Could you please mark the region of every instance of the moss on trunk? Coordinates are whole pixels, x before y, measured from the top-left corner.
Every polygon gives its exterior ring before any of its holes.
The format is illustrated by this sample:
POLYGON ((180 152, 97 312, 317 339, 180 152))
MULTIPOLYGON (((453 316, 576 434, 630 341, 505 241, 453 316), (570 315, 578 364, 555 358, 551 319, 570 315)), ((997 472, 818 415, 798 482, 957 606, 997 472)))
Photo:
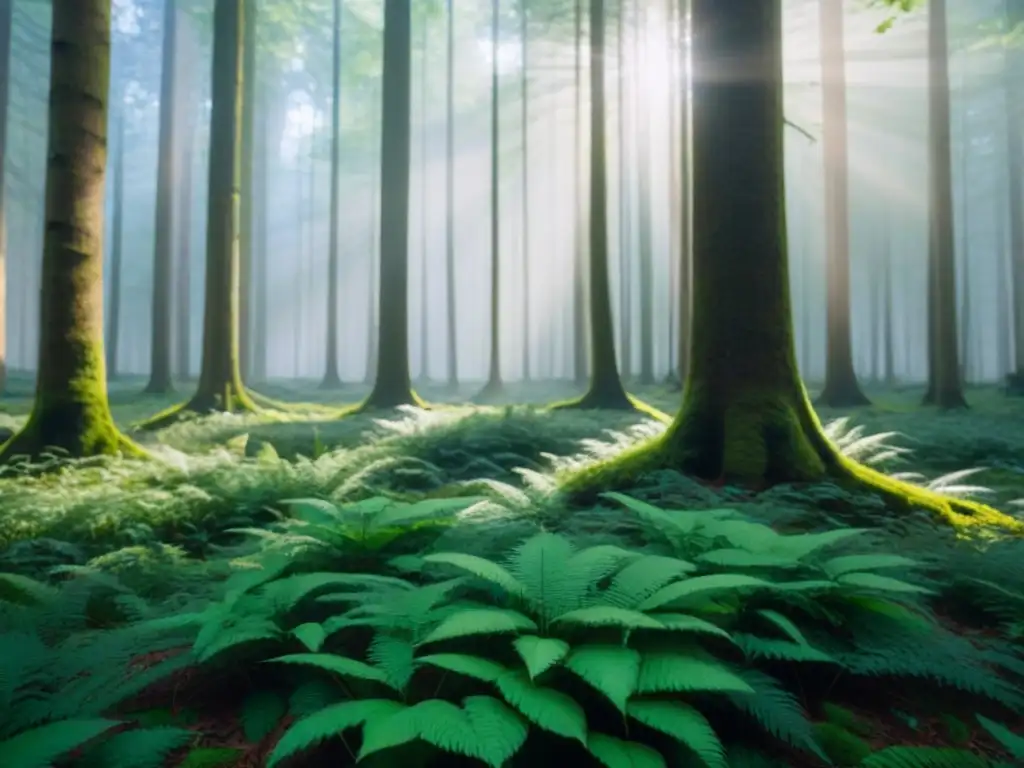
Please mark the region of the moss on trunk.
POLYGON ((102 237, 110 40, 110 0, 77 0, 73 3, 55 3, 52 24, 50 107, 47 161, 45 228, 41 288, 39 362, 34 405, 25 427, 0 448, 0 460, 7 461, 23 455, 33 459, 54 446, 76 457, 120 453, 141 454, 141 450, 119 433, 113 421, 107 398, 103 344, 102 237))
POLYGON ((893 479, 848 460, 826 439, 798 375, 793 339, 785 231, 782 138, 781 0, 692 0, 695 70, 716 75, 694 79, 694 196, 693 331, 690 362, 683 405, 667 432, 659 439, 565 479, 564 490, 586 498, 604 490, 631 488, 640 476, 660 469, 674 469, 711 482, 737 484, 758 489, 780 483, 828 480, 881 494, 898 511, 922 506, 955 523, 980 522, 1024 526, 986 506, 948 498, 893 479))

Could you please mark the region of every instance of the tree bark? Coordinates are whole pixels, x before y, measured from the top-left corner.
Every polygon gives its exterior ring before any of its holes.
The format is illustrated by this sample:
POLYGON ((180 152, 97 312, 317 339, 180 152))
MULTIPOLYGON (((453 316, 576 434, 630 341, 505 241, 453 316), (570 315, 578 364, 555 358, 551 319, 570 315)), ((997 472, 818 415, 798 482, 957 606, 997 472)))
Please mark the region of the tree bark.
POLYGON ((242 0, 243 5, 242 72, 242 97, 240 139, 241 153, 238 240, 239 263, 238 312, 238 341, 240 374, 243 382, 248 381, 252 374, 252 325, 253 261, 253 182, 254 156, 257 43, 256 25, 258 10, 258 0, 242 0))
MULTIPOLYGON (((1014 371, 1024 383, 1024 56, 1018 51, 1008 47, 1004 53, 1004 79, 1006 91, 1007 117, 1007 163, 1009 170, 1009 246, 1013 293, 1014 371)), ((1006 5, 1008 21, 1011 28, 1024 23, 1024 0, 1007 0, 1006 5)))
POLYGON ((582 68, 583 0, 575 0, 574 9, 574 94, 573 175, 573 187, 574 203, 572 220, 573 234, 573 359, 574 379, 577 384, 587 381, 588 370, 586 308, 586 297, 585 250, 582 229, 582 185, 581 176, 582 160, 581 156, 583 100, 582 83, 582 68))
POLYGON ((445 231, 446 265, 447 371, 447 383, 449 390, 454 391, 458 386, 457 320, 457 303, 455 269, 454 196, 454 71, 455 64, 454 51, 454 0, 448 0, 446 19, 446 142, 445 231))
MULTIPOLYGON (((640 334, 640 384, 649 386, 655 384, 654 369, 653 242, 651 200, 651 188, 652 136, 651 125, 652 115, 649 90, 645 87, 637 87, 638 96, 636 104, 637 125, 643 127, 643 133, 639 135, 638 172, 639 254, 640 334)), ((640 10, 634 30, 635 47, 638 52, 637 82, 638 86, 649 65, 646 42, 641 36, 641 30, 646 29, 646 10, 640 10)))
POLYGON ((341 153, 341 42, 342 0, 334 0, 333 6, 331 151, 329 233, 327 283, 326 330, 326 369, 320 388, 326 390, 341 388, 338 354, 338 325, 340 237, 341 153))
POLYGON ((825 171, 825 204, 827 313, 826 328, 827 332, 825 384, 817 402, 832 407, 848 407, 866 405, 869 401, 860 388, 854 371, 851 333, 850 283, 847 119, 843 5, 842 0, 824 0, 821 4, 821 58, 823 86, 823 150, 825 171))
POLYGON ((53 446, 73 456, 126 453, 139 454, 140 450, 119 433, 113 421, 107 397, 103 348, 103 217, 107 119, 109 88, 111 0, 56 0, 52 9, 51 66, 46 176, 45 229, 42 266, 38 369, 33 408, 25 426, 0 449, 0 460, 8 461, 20 456, 36 457, 53 446))
POLYGON ((380 229, 380 297, 376 376, 372 392, 362 405, 363 409, 392 408, 402 405, 421 404, 411 387, 408 353, 408 227, 410 172, 411 12, 408 0, 384 0, 384 51, 381 146, 387 148, 381 158, 380 229))
MULTIPOLYGON (((10 83, 10 58, 14 0, 0 0, 0 181, 4 178, 7 150, 7 118, 10 83)), ((0 397, 5 393, 7 376, 7 338, 6 325, 7 303, 7 241, 5 184, 0 183, 0 397)))

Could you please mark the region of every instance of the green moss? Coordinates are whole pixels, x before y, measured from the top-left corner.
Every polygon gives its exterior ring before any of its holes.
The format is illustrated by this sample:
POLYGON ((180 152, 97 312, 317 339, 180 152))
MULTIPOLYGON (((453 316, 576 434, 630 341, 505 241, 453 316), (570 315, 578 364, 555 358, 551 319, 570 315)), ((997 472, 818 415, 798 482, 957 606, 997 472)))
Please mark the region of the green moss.
POLYGON ((817 740, 828 757, 837 767, 856 766, 872 752, 871 746, 860 737, 852 733, 841 726, 828 722, 814 724, 814 730, 817 740))

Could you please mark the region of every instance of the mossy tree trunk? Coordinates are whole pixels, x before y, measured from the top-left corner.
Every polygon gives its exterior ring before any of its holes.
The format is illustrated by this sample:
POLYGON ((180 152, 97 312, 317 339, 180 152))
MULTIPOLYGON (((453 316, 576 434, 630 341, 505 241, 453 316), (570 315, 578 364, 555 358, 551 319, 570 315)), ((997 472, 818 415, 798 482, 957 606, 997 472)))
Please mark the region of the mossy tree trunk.
MULTIPOLYGON (((9 96, 11 35, 13 19, 13 8, 14 0, 0 0, 0 180, 4 179, 4 171, 6 163, 7 135, 7 116, 9 96)), ((5 392, 7 373, 7 336, 6 332, 7 290, 7 273, 6 258, 7 244, 5 194, 4 184, 0 182, 0 396, 5 392)))
POLYGON ((175 0, 164 0, 160 97, 155 230, 151 303, 150 356, 150 377, 144 392, 151 394, 165 394, 173 389, 171 364, 172 294, 174 265, 173 254, 175 189, 178 182, 176 171, 176 146, 178 139, 175 122, 175 69, 177 49, 177 10, 175 0))
POLYGON ((76 456, 140 452, 115 427, 108 403, 103 348, 103 214, 110 62, 111 0, 59 0, 53 4, 51 42, 51 71, 46 179, 45 225, 41 287, 38 370, 33 408, 25 426, 0 449, 0 460, 8 461, 20 456, 36 457, 52 446, 76 456))
POLYGON ((780 483, 829 479, 880 494, 898 511, 922 506, 955 523, 991 522, 1021 528, 1021 524, 983 505, 949 498, 901 482, 845 459, 825 437, 799 377, 794 350, 787 255, 783 155, 782 0, 692 0, 695 70, 718 73, 715 78, 696 78, 693 84, 694 203, 693 332, 690 365, 682 406, 670 428, 661 438, 566 478, 562 488, 580 500, 591 501, 598 490, 631 488, 645 473, 665 469, 681 471, 709 481, 761 488, 780 483))
POLYGON ((116 129, 116 146, 112 169, 113 173, 111 243, 109 305, 107 313, 105 334, 106 372, 108 379, 113 380, 119 377, 118 361, 122 296, 123 256, 124 180, 125 143, 125 109, 123 101, 117 106, 116 129))
POLYGON ((454 192, 454 71, 455 67, 454 0, 448 0, 446 15, 446 114, 445 125, 446 135, 445 164, 446 168, 445 187, 446 208, 445 213, 447 354, 447 387, 454 392, 458 386, 457 307, 455 268, 454 192))
POLYGON ((929 116, 929 181, 928 340, 928 389, 923 402, 947 409, 968 407, 963 393, 958 351, 958 339, 951 153, 950 96, 946 0, 930 0, 928 6, 929 116))
POLYGON ((492 0, 491 53, 491 89, 490 164, 491 168, 490 189, 490 207, 491 211, 490 236, 491 269, 490 284, 490 352, 488 376, 484 387, 474 400, 485 402, 498 398, 503 390, 503 384, 501 376, 500 311, 500 166, 499 158, 500 148, 500 81, 499 77, 500 41, 500 0, 492 0))
POLYGON ((332 97, 330 195, 326 322, 326 370, 319 388, 327 390, 340 388, 341 384, 338 355, 338 292, 340 244, 341 146, 341 42, 342 0, 334 0, 333 6, 332 57, 332 97))
POLYGON ((411 123, 410 118, 411 72, 411 10, 409 0, 385 0, 384 13, 382 100, 380 206, 380 247, 379 298, 376 373, 373 389, 361 409, 393 408, 398 406, 421 403, 412 391, 410 378, 408 324, 408 261, 411 123))
POLYGON ((868 404, 868 399, 861 390, 854 369, 851 336, 849 194, 846 88, 843 4, 842 0, 823 0, 820 7, 821 64, 823 103, 823 140, 825 203, 826 265, 827 300, 826 305, 826 360, 825 383, 819 398, 820 404, 833 407, 850 407, 868 404))

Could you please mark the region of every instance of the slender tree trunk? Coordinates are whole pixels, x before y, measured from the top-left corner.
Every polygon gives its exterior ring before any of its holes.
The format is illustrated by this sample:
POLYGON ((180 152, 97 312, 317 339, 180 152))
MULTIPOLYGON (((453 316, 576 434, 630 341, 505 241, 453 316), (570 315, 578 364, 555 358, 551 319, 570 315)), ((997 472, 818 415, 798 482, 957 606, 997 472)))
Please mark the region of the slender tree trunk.
POLYGON ((970 192, 971 188, 970 169, 970 137, 969 108, 967 90, 963 82, 961 88, 963 103, 961 107, 961 187, 963 191, 960 197, 961 218, 959 234, 959 241, 961 254, 959 260, 959 272, 962 293, 961 306, 961 326, 959 330, 959 355, 961 363, 961 380, 965 386, 973 375, 972 367, 973 359, 971 344, 971 304, 970 281, 971 249, 970 228, 970 192))
POLYGON ((253 181, 257 48, 257 24, 258 0, 242 0, 244 20, 243 34, 242 85, 242 104, 240 134, 240 149, 241 153, 238 244, 239 256, 238 321, 239 368, 243 383, 251 378, 252 358, 252 303, 253 181))
POLYGON ((195 129, 191 126, 187 126, 183 129, 186 145, 180 157, 180 165, 178 211, 178 229, 179 237, 176 282, 176 367, 178 379, 188 379, 191 373, 191 277, 193 180, 192 166, 194 161, 195 129))
POLYGON ((123 100, 117 109, 116 144, 113 167, 113 187, 111 241, 111 283, 109 291, 109 307, 106 332, 106 367, 108 379, 113 380, 119 377, 118 357, 120 342, 120 330, 123 264, 123 225, 124 191, 125 121, 123 100))
POLYGON ((618 70, 617 74, 618 106, 618 148, 619 152, 618 197, 620 229, 619 238, 619 338, 620 350, 618 358, 622 376, 628 379, 632 371, 632 264, 630 259, 632 242, 631 223, 629 153, 632 140, 632 126, 627 117, 631 110, 626 87, 626 71, 627 67, 625 40, 626 35, 625 12, 626 0, 620 0, 617 7, 617 48, 618 70))
POLYGON ((367 326, 368 330, 365 383, 372 385, 378 364, 379 313, 378 309, 380 290, 378 284, 380 266, 379 259, 379 216, 381 205, 378 180, 375 173, 371 181, 371 193, 369 197, 371 208, 369 215, 369 260, 369 294, 367 326))
POLYGON ((7 376, 7 338, 6 325, 7 303, 7 253, 6 200, 4 178, 7 149, 7 117, 9 97, 11 37, 14 0, 0 0, 0 397, 5 393, 7 376))
POLYGON ((79 0, 53 3, 52 18, 45 217, 40 309, 38 365, 34 404, 26 425, 0 449, 0 460, 8 461, 19 456, 35 457, 54 446, 76 456, 140 451, 116 430, 108 404, 103 347, 103 216, 110 59, 110 0, 79 0))
POLYGON ((445 196, 446 202, 445 217, 446 273, 447 346, 447 384, 449 389, 454 391, 458 386, 457 307, 456 281, 455 277, 454 190, 454 80, 455 54, 454 27, 454 0, 447 0, 446 30, 447 41, 446 50, 446 179, 445 196))
POLYGON ((341 384, 338 356, 338 327, 340 235, 341 151, 341 44, 342 0, 333 0, 333 30, 331 138, 330 198, 326 322, 326 369, 320 388, 326 390, 339 388, 341 384))
POLYGON ((253 315, 252 319, 253 335, 252 381, 265 382, 268 375, 269 313, 269 267, 268 260, 270 225, 270 208, 268 200, 268 182, 271 138, 280 135, 272 129, 271 108, 266 88, 259 88, 264 111, 257 126, 257 136, 255 146, 253 187, 253 202, 256 221, 252 251, 253 315))
POLYGON ((821 7, 822 70, 823 86, 823 150, 825 169, 825 203, 827 314, 826 327, 827 333, 825 383, 818 403, 834 407, 851 407, 870 403, 858 384, 853 363, 851 331, 850 283, 847 118, 843 4, 841 0, 823 0, 821 7))
POLYGON ((574 123, 573 158, 574 167, 573 182, 574 205, 572 218, 573 238, 573 353, 574 379, 579 385, 587 380, 587 351, 586 294, 585 253, 582 228, 582 187, 581 176, 582 160, 581 156, 583 100, 582 81, 582 56, 583 0, 575 0, 574 11, 574 123))
POLYGON ((640 34, 645 25, 647 11, 641 10, 634 28, 635 47, 638 53, 636 124, 644 127, 643 135, 639 136, 638 178, 639 240, 640 344, 640 384, 651 385, 655 384, 654 369, 653 244, 651 198, 652 131, 651 127, 652 111, 649 92, 640 82, 648 70, 649 60, 646 43, 640 34))
MULTIPOLYGON (((1007 163, 1009 170, 1009 254, 1011 267, 1013 294, 1012 312, 1014 345, 1013 366, 1020 385, 1024 390, 1024 137, 1024 57, 1018 49, 1006 48, 1003 63, 1007 110, 1007 163)), ((1024 0, 1005 0, 1009 25, 1013 27, 1024 22, 1024 0)))
POLYGON ((680 383, 685 382, 688 371, 690 354, 692 301, 691 297, 693 233, 692 210, 692 177, 690 164, 692 155, 692 125, 690 91, 692 76, 690 57, 690 0, 679 0, 682 4, 680 10, 680 38, 679 49, 681 76, 680 118, 681 142, 680 158, 681 206, 678 213, 680 222, 680 248, 678 278, 679 307, 678 360, 680 383))
POLYGON ((429 357, 429 340, 430 336, 429 315, 429 276, 428 217, 428 159, 427 155, 429 122, 427 79, 428 64, 427 45, 428 19, 421 16, 420 93, 420 237, 421 262, 420 297, 420 376, 425 382, 430 380, 429 357))
POLYGON ((522 375, 524 381, 529 382, 531 378, 531 347, 532 335, 531 328, 530 241, 530 205, 529 144, 529 103, 530 93, 529 89, 528 0, 521 0, 520 8, 521 83, 522 169, 521 190, 522 194, 521 203, 522 248, 523 316, 522 375))
POLYGON ((1007 218, 1007 210, 1000 207, 997 211, 996 223, 997 239, 997 263, 998 275, 997 290, 996 363, 998 380, 1010 383, 1006 378, 1013 372, 1012 343, 1011 328, 1013 321, 1011 308, 1012 298, 1011 269, 1008 247, 1007 218))
POLYGON ((490 190, 491 226, 490 233, 491 267, 490 290, 490 362, 487 382, 477 399, 482 401, 492 399, 500 393, 503 387, 500 368, 501 351, 500 346, 500 164, 499 160, 500 150, 500 95, 499 88, 500 0, 492 0, 491 52, 492 56, 491 79, 491 135, 490 158, 491 169, 490 190))
POLYGON ((929 93, 929 272, 930 295, 928 304, 929 326, 929 383, 924 402, 946 409, 967 407, 962 388, 958 356, 955 258, 951 166, 950 97, 946 0, 930 0, 928 5, 929 93))
POLYGON ((175 206, 177 139, 175 122, 176 64, 178 44, 176 1, 164 0, 158 148, 157 185, 155 208, 155 228, 151 312, 150 377, 144 392, 151 394, 165 394, 173 390, 171 365, 172 295, 174 266, 173 249, 175 206))
POLYGON ((882 257, 881 264, 882 280, 883 360, 883 379, 885 384, 890 387, 895 384, 894 353, 892 270, 892 236, 888 209, 883 208, 881 212, 882 220, 882 257))
POLYGON ((381 146, 386 148, 381 161, 380 248, 380 296, 377 370, 373 390, 362 408, 389 408, 419 402, 411 388, 408 353, 408 265, 410 160, 411 28, 411 9, 408 0, 384 0, 383 97, 381 146))

